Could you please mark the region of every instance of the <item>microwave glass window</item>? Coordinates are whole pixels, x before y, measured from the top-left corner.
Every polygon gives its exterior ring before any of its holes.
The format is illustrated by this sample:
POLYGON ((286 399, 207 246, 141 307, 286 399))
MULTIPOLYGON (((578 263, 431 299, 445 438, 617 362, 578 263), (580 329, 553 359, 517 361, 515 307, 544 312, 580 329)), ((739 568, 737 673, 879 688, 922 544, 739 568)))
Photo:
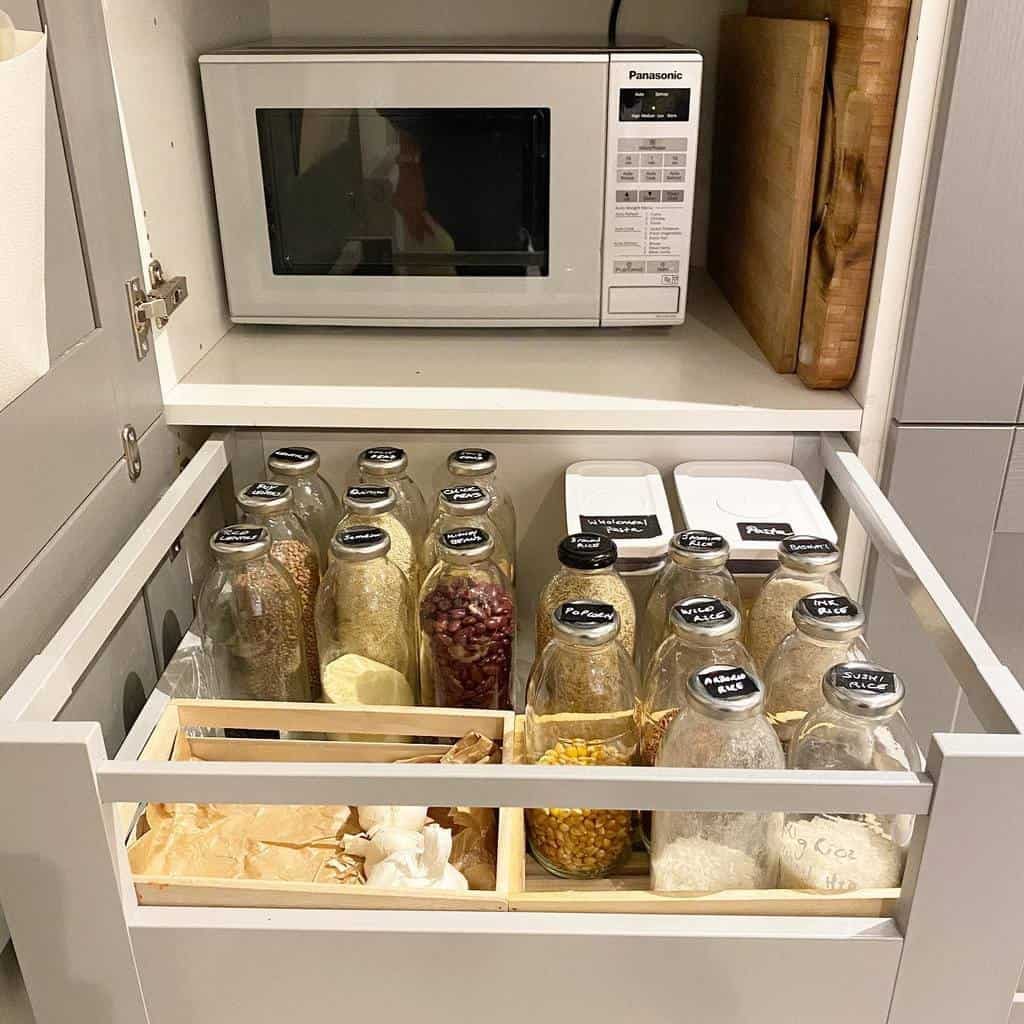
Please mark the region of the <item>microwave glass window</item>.
POLYGON ((547 276, 549 260, 550 110, 542 108, 338 109, 258 109, 256 113, 273 269, 275 275, 547 276))

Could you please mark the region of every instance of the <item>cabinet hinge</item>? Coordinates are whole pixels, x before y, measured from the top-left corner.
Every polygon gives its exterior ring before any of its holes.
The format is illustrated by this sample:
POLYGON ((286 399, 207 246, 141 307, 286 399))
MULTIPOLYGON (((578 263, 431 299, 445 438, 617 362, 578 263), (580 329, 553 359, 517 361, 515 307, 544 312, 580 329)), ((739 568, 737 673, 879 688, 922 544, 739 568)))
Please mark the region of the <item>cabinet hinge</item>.
POLYGON ((151 287, 147 292, 140 276, 125 282, 137 357, 140 361, 147 356, 152 344, 154 329, 162 329, 176 310, 188 297, 187 279, 182 276, 166 279, 160 262, 154 259, 149 268, 151 287))
POLYGON ((136 430, 130 423, 123 427, 121 433, 124 455, 130 482, 138 481, 142 471, 142 460, 136 430))

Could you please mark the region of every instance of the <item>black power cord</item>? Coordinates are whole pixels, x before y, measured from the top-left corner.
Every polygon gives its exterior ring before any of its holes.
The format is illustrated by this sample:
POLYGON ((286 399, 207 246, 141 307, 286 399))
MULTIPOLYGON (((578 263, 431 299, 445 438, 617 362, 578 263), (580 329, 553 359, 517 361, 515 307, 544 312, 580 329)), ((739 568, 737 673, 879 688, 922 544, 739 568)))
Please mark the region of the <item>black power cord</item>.
POLYGON ((615 48, 617 45, 617 24, 619 12, 622 0, 612 0, 609 17, 608 32, 608 44, 609 48, 615 48))

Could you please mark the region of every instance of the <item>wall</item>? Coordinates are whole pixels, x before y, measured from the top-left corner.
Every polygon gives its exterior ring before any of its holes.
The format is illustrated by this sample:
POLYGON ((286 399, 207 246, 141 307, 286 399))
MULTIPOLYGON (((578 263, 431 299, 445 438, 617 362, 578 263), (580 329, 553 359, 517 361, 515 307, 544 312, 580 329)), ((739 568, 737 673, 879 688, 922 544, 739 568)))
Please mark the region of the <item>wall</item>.
MULTIPOLYGON (((497 0, 384 0, 374 3, 336 2, 332 0, 270 0, 272 34, 280 38, 332 37, 347 40, 454 41, 466 39, 507 40, 529 38, 552 40, 560 36, 605 37, 610 0, 518 0, 514 4, 497 0)), ((667 37, 705 54, 704 99, 702 113, 692 260, 698 266, 705 265, 711 157, 710 135, 715 96, 719 23, 722 14, 746 12, 746 0, 624 0, 619 17, 619 38, 635 35, 667 37)))

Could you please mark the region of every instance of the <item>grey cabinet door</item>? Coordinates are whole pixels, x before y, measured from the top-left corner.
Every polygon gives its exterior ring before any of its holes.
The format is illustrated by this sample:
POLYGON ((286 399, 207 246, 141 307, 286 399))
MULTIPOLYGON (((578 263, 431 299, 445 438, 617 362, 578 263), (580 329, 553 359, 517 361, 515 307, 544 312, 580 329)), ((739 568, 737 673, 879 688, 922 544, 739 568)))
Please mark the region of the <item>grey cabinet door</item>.
POLYGON ((140 273, 140 258, 100 0, 3 0, 19 28, 45 27, 49 35, 49 90, 47 165, 47 308, 51 370, 0 412, 0 447, 5 453, 6 476, 16 481, 20 500, 0 513, 4 542, 0 547, 0 594, 4 593, 122 455, 121 427, 133 423, 140 437, 162 410, 154 356, 136 359, 124 283, 140 273))

